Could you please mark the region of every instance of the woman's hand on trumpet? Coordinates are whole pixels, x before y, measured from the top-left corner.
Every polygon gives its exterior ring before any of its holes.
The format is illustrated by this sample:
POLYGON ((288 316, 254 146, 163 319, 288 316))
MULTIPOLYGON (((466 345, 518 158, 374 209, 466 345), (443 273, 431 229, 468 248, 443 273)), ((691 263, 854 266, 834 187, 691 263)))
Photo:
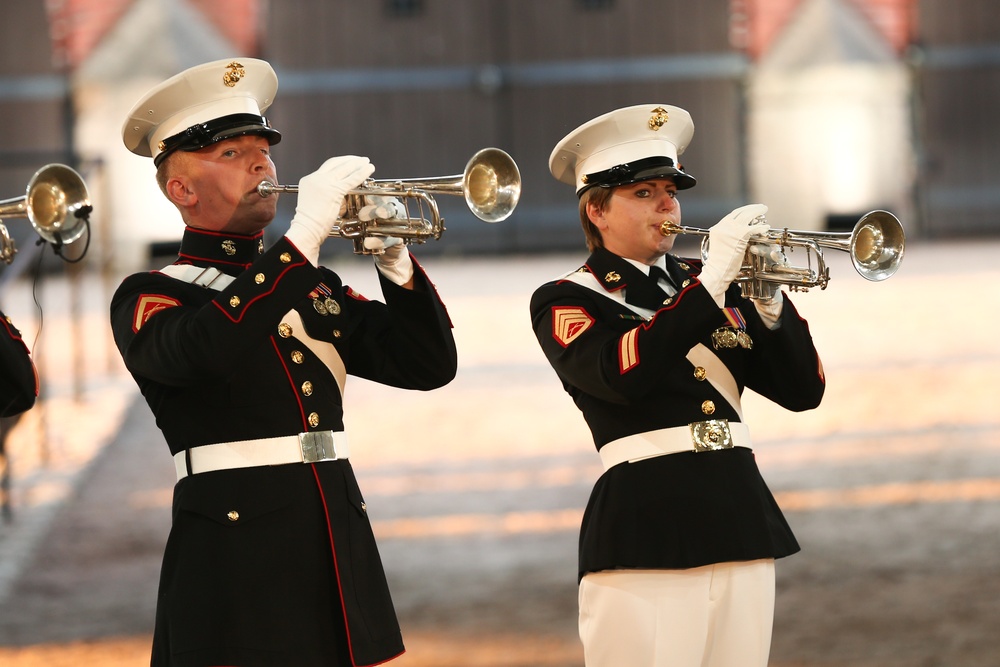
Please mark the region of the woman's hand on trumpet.
POLYGON ((339 215, 347 192, 357 187, 370 177, 375 168, 366 157, 340 156, 326 160, 320 168, 300 180, 296 209, 286 236, 309 260, 312 264, 317 265, 320 246, 327 238, 339 215))
POLYGON ((700 279, 720 308, 724 307, 726 290, 738 275, 743 264, 750 237, 766 234, 771 227, 763 220, 769 207, 761 204, 750 204, 734 210, 709 229, 709 255, 704 265, 700 279))

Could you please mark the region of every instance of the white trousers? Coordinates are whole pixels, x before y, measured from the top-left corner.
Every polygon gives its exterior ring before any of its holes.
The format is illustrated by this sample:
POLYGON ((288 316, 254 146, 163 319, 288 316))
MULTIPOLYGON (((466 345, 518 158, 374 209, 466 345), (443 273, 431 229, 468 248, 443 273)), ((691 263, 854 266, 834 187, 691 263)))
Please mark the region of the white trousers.
POLYGON ((774 560, 724 563, 685 570, 611 570, 584 575, 579 588, 579 629, 587 667, 766 667, 771 643, 775 593, 774 560))

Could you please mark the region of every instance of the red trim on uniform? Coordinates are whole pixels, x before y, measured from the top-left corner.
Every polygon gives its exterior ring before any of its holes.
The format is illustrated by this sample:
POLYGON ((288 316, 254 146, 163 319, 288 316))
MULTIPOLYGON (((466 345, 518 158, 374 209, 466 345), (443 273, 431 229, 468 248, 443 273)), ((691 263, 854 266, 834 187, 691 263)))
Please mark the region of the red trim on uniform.
POLYGON ((680 299, 689 291, 702 284, 696 279, 692 279, 691 283, 676 294, 672 299, 670 304, 657 309, 656 313, 651 317, 650 324, 654 318, 655 319, 657 313, 661 311, 670 310, 674 309, 679 303, 680 299))
POLYGON ((619 358, 619 372, 623 375, 640 364, 639 344, 639 333, 650 328, 658 313, 662 311, 671 310, 676 307, 681 297, 688 291, 700 284, 695 278, 690 284, 675 295, 670 305, 659 308, 649 321, 625 333, 619 340, 618 350, 619 358))
POLYGON ((0 317, 0 323, 2 323, 7 332, 8 336, 13 340, 19 341, 25 352, 30 354, 30 350, 17 329, 4 318, 0 317))
POLYGON ((394 660, 405 653, 405 649, 399 653, 393 656, 377 663, 372 663, 368 665, 360 666, 363 667, 376 667, 380 665, 386 664, 391 661, 394 660))
MULTIPOLYGON (((219 238, 232 239, 236 238, 245 239, 251 241, 259 241, 263 239, 264 235, 263 230, 252 235, 248 236, 241 234, 226 233, 198 228, 188 227, 186 231, 192 235, 198 235, 219 238)), ((221 260, 216 257, 202 257, 181 252, 178 252, 178 258, 189 258, 193 260, 239 267, 246 269, 253 263, 231 262, 221 260)), ((184 262, 175 262, 176 265, 184 262)))
POLYGON ((606 285, 604 280, 598 276, 598 275, 590 266, 585 263, 584 265, 587 269, 604 289, 609 292, 616 292, 627 287, 626 282, 611 289, 606 285))
POLYGON ((269 290, 250 299, 242 308, 238 317, 233 317, 217 299, 212 301, 232 323, 239 323, 250 306, 258 300, 271 295, 277 288, 279 283, 289 270, 306 264, 305 259, 301 263, 288 265, 285 270, 280 273, 269 290))
POLYGON ((441 298, 434 283, 430 279, 423 267, 412 253, 410 253, 411 261, 416 269, 419 269, 425 280, 431 287, 434 295, 444 311, 449 324, 449 328, 454 329, 454 325, 447 307, 441 298))
POLYGON ((347 612, 341 583, 339 565, 337 557, 331 521, 323 489, 315 463, 311 463, 310 466, 313 472, 324 513, 326 519, 328 534, 335 573, 338 586, 338 595, 341 604, 345 633, 347 640, 350 657, 352 665, 356 665, 347 617, 347 612))
POLYGON ((332 557, 338 585, 338 595, 340 599, 345 630, 352 665, 356 667, 375 667, 393 660, 403 654, 405 650, 378 663, 369 663, 363 666, 358 666, 354 656, 349 627, 346 606, 344 601, 342 587, 340 583, 340 573, 333 534, 332 525, 325 496, 315 463, 309 464, 312 469, 326 519, 332 557))
POLYGON ((182 305, 180 301, 172 297, 156 294, 141 294, 137 300, 133 318, 132 327, 133 333, 137 333, 140 329, 149 319, 153 315, 165 309, 182 305))
MULTIPOLYGON (((792 302, 786 297, 784 297, 783 309, 791 307, 792 311, 799 320, 805 326, 807 334, 811 335, 808 321, 800 315, 792 302)), ((825 377, 825 372, 822 361, 817 350, 816 358, 818 377, 825 386, 826 382, 825 377)))
POLYGON ((304 405, 302 403, 294 379, 276 342, 274 336, 269 337, 276 352, 279 362, 284 370, 289 381, 292 393, 295 398, 300 410, 300 416, 302 420, 303 432, 307 432, 309 428, 306 418, 304 405))
POLYGON ((21 340, 21 337, 17 334, 14 333, 14 330, 8 321, 4 318, 0 318, 0 324, 2 324, 6 330, 8 335, 13 339, 21 340))
POLYGON ((352 288, 348 287, 346 290, 346 295, 358 301, 366 302, 370 300, 360 293, 356 291, 352 288))
POLYGON ((33 373, 35 382, 34 385, 34 394, 37 399, 40 389, 40 383, 38 371, 33 361, 30 357, 30 351, 23 339, 14 327, 4 318, 0 318, 0 322, 4 327, 9 337, 13 340, 20 342, 25 353, 29 356, 29 360, 33 373))
POLYGON ((227 233, 208 229, 192 227, 187 227, 186 230, 189 234, 210 236, 230 239, 236 237, 240 237, 252 240, 257 240, 263 238, 264 232, 260 231, 248 236, 244 234, 227 233))

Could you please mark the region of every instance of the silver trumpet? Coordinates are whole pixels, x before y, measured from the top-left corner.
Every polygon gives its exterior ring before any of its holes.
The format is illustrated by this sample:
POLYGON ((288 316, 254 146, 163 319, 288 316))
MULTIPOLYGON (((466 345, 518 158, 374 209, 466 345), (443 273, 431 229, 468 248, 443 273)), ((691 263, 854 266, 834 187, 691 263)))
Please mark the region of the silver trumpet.
MULTIPOLYGON (((60 164, 49 164, 39 169, 28 182, 25 195, 11 199, 0 201, 0 219, 13 218, 27 218, 39 236, 59 249, 62 245, 71 243, 80 238, 87 226, 87 217, 92 210, 86 185, 80 175, 70 167, 60 164)), ((15 244, 4 224, 0 222, 0 261, 10 264, 17 251, 15 244)))
MULTIPOLYGON (((752 299, 768 298, 769 292, 763 284, 774 283, 788 285, 791 291, 806 291, 814 286, 824 290, 830 279, 830 273, 823 257, 823 248, 849 252, 855 270, 866 280, 877 282, 885 280, 894 274, 902 261, 905 245, 905 238, 901 223, 893 214, 883 210, 874 210, 862 216, 850 232, 820 232, 771 229, 766 233, 751 237, 741 268, 736 280, 740 285, 743 296, 752 299), (806 248, 807 267, 790 266, 784 259, 783 250, 797 247, 806 248), (771 246, 778 246, 782 250, 780 259, 771 257, 771 246), (813 268, 813 255, 817 264, 813 268)), ((660 227, 661 235, 690 234, 703 236, 701 251, 703 259, 707 259, 709 251, 708 230, 678 225, 666 220, 660 227)))
MULTIPOLYGON (((363 247, 366 237, 395 237, 403 239, 405 243, 423 243, 428 239, 440 239, 445 227, 433 194, 458 195, 464 196, 467 206, 476 217, 485 222, 496 223, 509 217, 517 205, 521 190, 521 179, 516 163, 506 152, 497 148, 484 148, 475 153, 468 162, 462 174, 431 178, 367 180, 358 188, 347 192, 344 212, 330 231, 331 236, 353 240, 355 254, 370 254, 381 252, 363 247), (406 209, 406 217, 366 220, 360 219, 359 213, 369 195, 401 198, 406 209), (411 201, 415 207, 415 214, 410 213, 411 201)), ((262 198, 277 193, 298 193, 298 185, 279 185, 264 180, 256 189, 262 198)))

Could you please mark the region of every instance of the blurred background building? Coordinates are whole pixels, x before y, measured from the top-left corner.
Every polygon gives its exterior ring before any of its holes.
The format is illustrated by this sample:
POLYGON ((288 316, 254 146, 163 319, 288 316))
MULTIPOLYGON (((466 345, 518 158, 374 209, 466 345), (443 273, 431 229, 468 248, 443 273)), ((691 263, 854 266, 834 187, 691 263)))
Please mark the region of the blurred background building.
MULTIPOLYGON (((1000 313, 981 305, 996 302, 1000 153, 1000 84, 1000 13, 995 0, 4 0, 0 34, 0 200, 22 196, 34 172, 49 162, 69 163, 85 177, 93 203, 91 243, 81 263, 63 265, 23 219, 3 219, 20 248, 13 265, 0 264, 0 307, 23 333, 39 371, 42 396, 16 426, 0 421, 0 663, 117 667, 147 663, 157 572, 169 524, 173 467, 112 339, 107 306, 123 274, 168 264, 182 232, 180 217, 156 189, 152 161, 129 154, 119 136, 124 116, 145 90, 187 67, 214 59, 255 56, 269 60, 281 76, 277 102, 268 113, 285 138, 274 150, 282 182, 294 183, 333 154, 370 155, 383 179, 458 174, 477 149, 497 145, 515 157, 524 180, 521 202, 509 220, 491 225, 476 220, 458 197, 437 197, 449 225, 442 239, 420 247, 455 324, 462 369, 453 384, 432 393, 395 391, 352 378, 347 401, 355 464, 376 519, 376 530, 414 666, 566 667, 581 664, 576 627, 575 544, 588 492, 600 469, 585 425, 535 342, 526 307, 534 287, 577 265, 586 254, 572 190, 548 174, 549 151, 571 128, 611 109, 638 103, 670 103, 691 110, 698 130, 683 162, 700 183, 682 196, 685 224, 707 227, 737 205, 762 200, 774 226, 845 231, 868 209, 889 208, 905 225, 909 253, 897 277, 879 286, 863 285, 843 257, 832 257, 834 288, 794 299, 822 351, 829 384, 822 409, 792 414, 747 391, 744 395, 766 476, 805 550, 780 568, 773 665, 996 667, 1000 641, 990 619, 1000 618, 1000 415, 997 411, 1000 313)), ((323 251, 354 288, 377 297, 377 272, 344 241, 330 240, 323 251)), ((288 196, 271 235, 284 231, 296 198, 288 196)))
MULTIPOLYGON (((583 249, 572 191, 549 176, 546 163, 552 147, 571 128, 613 108, 647 102, 675 104, 690 110, 697 126, 694 141, 682 160, 700 184, 683 198, 685 224, 708 226, 734 207, 754 200, 769 204, 771 225, 844 231, 866 210, 885 207, 899 215, 910 239, 995 234, 1000 134, 992 126, 1000 101, 1000 17, 992 0, 706 0, 698 2, 622 0, 35 0, 6 4, 0 38, 0 198, 19 196, 36 168, 52 161, 77 167, 89 184, 95 210, 90 262, 120 273, 148 265, 150 253, 170 249, 181 234, 180 219, 155 188, 152 163, 125 151, 119 132, 124 115, 144 90, 183 69, 208 60, 240 55, 267 58, 279 73, 279 95, 269 115, 284 137, 274 151, 282 182, 294 183, 329 156, 348 153, 370 155, 380 179, 458 174, 479 147, 500 146, 517 160, 524 183, 520 205, 508 221, 490 226, 475 219, 457 196, 438 198, 449 227, 442 240, 421 249, 422 253, 526 253, 583 249)), ((26 254, 34 245, 29 225, 7 221, 26 254)), ((286 196, 274 234, 282 232, 295 201, 286 196)), ((349 242, 330 251, 351 253, 349 242)))

